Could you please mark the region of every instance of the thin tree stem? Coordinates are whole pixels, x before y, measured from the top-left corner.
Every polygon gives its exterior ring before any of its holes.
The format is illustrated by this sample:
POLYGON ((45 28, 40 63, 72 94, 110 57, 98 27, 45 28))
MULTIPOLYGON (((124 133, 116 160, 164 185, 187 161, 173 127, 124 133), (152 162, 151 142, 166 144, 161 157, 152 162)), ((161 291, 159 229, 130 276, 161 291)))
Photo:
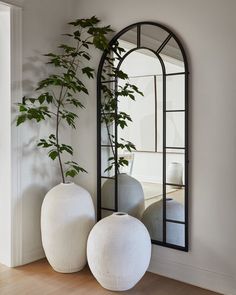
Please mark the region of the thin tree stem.
POLYGON ((60 104, 60 100, 58 103, 57 109, 56 126, 56 141, 58 156, 58 158, 60 169, 61 174, 62 178, 62 182, 65 183, 65 179, 62 165, 61 157, 59 147, 59 114, 60 104))

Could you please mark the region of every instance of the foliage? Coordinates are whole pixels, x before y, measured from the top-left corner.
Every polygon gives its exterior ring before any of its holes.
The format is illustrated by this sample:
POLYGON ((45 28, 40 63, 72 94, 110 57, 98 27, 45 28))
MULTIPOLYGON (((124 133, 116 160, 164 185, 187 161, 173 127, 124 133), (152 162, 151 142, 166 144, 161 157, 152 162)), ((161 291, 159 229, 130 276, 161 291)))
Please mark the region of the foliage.
POLYGON ((58 49, 59 53, 55 53, 51 52, 45 55, 48 59, 47 63, 55 69, 55 73, 38 82, 38 86, 35 92, 37 97, 24 97, 22 103, 18 103, 19 113, 17 120, 17 126, 27 121, 33 121, 37 123, 50 120, 56 123, 55 131, 46 138, 40 139, 37 146, 48 151, 48 156, 53 160, 57 159, 59 164, 63 183, 66 177, 73 177, 82 172, 86 172, 84 168, 80 167, 78 163, 74 161, 70 161, 62 162, 62 155, 65 153, 72 157, 73 155, 73 149, 71 146, 61 142, 59 134, 59 128, 62 124, 66 124, 70 127, 75 129, 78 116, 75 110, 85 108, 81 102, 81 97, 88 94, 88 90, 84 83, 84 78, 94 79, 94 69, 85 64, 91 59, 90 51, 91 47, 104 51, 108 48, 107 34, 112 31, 110 26, 99 26, 100 21, 96 16, 86 19, 78 19, 69 23, 73 33, 64 34, 68 39, 67 44, 59 44, 58 49))
POLYGON ((109 165, 104 172, 109 171, 115 166, 118 172, 120 167, 126 166, 129 164, 128 160, 121 156, 116 158, 116 154, 114 148, 115 145, 119 149, 131 152, 136 149, 133 143, 122 138, 118 139, 117 143, 114 136, 110 133, 110 129, 114 124, 122 129, 126 128, 131 121, 132 123, 132 119, 128 113, 118 110, 118 104, 121 99, 127 99, 136 100, 135 96, 138 94, 143 96, 143 94, 136 85, 130 83, 128 75, 121 70, 116 65, 120 59, 120 55, 126 51, 121 47, 117 41, 107 52, 103 68, 101 77, 102 81, 107 83, 101 83, 102 101, 101 108, 101 112, 102 122, 105 123, 109 139, 110 145, 112 149, 113 156, 108 158, 109 165))

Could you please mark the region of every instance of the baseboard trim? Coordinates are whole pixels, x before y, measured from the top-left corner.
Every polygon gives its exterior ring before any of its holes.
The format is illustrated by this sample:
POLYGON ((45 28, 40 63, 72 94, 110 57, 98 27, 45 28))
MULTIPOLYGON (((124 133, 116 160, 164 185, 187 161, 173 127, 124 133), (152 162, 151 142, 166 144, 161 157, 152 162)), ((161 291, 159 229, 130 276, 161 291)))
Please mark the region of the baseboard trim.
POLYGON ((195 267, 191 265, 184 264, 166 259, 158 257, 152 257, 150 265, 148 271, 167 277, 187 283, 193 285, 213 291, 227 295, 236 295, 236 278, 234 278, 224 274, 218 273, 203 269, 195 267))
POLYGON ((43 248, 41 247, 37 247, 39 248, 34 249, 31 251, 27 251, 27 254, 23 255, 22 264, 23 265, 39 260, 43 258, 45 258, 45 254, 43 248))

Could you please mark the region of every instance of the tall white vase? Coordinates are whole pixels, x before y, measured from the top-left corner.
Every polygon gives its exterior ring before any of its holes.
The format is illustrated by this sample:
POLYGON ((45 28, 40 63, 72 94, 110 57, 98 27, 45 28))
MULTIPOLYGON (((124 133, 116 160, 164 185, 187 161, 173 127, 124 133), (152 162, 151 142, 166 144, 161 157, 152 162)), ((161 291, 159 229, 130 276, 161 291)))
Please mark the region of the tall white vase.
POLYGON ((94 227, 90 233, 88 240, 87 250, 88 264, 93 274, 99 283, 105 288, 114 291, 122 291, 130 289, 140 280, 145 273, 149 265, 151 254, 151 242, 149 233, 141 221, 124 213, 114 213, 114 214, 99 221, 94 227))
POLYGON ((73 183, 65 184, 61 183, 50 190, 46 195, 42 205, 41 214, 41 229, 43 246, 47 259, 54 270, 64 273, 69 273, 79 271, 85 266, 87 261, 86 256, 87 237, 95 222, 95 215, 93 203, 90 194, 83 188, 73 183))
MULTIPOLYGON (((142 215, 145 208, 144 201, 144 193, 141 185, 139 181, 132 177, 124 173, 122 173, 117 175, 118 187, 118 210, 127 213, 132 216, 140 219, 142 215)), ((109 179, 103 184, 102 191, 102 208, 115 208, 115 183, 114 179, 109 179)))

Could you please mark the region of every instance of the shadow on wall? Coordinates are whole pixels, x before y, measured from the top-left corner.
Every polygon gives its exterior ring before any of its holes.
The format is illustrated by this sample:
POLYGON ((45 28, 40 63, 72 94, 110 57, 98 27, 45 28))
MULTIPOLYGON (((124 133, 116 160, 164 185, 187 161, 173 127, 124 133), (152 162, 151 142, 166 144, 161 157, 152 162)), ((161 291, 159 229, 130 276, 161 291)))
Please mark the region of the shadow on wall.
POLYGON ((28 257, 23 257, 24 262, 26 263, 31 260, 36 260, 43 257, 43 252, 41 238, 40 222, 41 218, 41 208, 43 200, 47 192, 47 188, 43 186, 38 185, 34 184, 36 185, 32 185, 23 192, 22 196, 24 205, 23 208, 23 246, 23 253, 27 253, 28 257), (42 257, 37 257, 38 254, 42 257))
POLYGON ((33 51, 35 52, 35 56, 30 57, 26 59, 26 61, 23 65, 23 73, 24 77, 23 84, 23 92, 28 95, 28 94, 34 92, 37 87, 37 83, 48 75, 48 72, 49 66, 45 66, 46 59, 41 52, 37 51, 33 51))

